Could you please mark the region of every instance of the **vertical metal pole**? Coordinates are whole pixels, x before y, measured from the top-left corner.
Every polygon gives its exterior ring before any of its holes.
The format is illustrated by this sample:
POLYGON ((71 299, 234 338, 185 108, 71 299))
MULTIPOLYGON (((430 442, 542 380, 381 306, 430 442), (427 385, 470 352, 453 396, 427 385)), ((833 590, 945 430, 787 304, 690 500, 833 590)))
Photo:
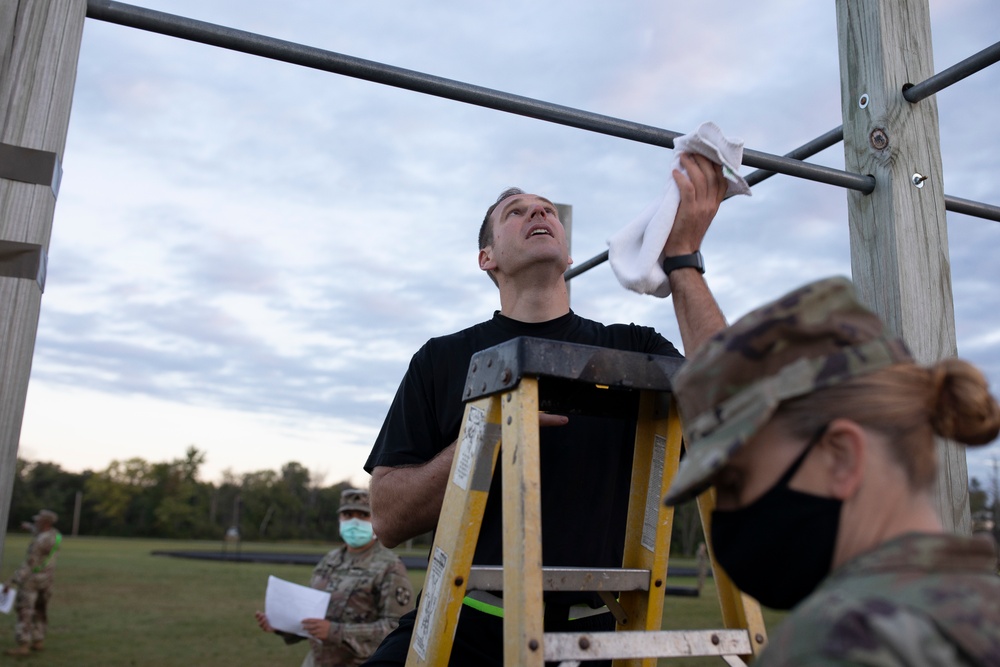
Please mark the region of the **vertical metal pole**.
MULTIPOLYGON (((933 72, 928 0, 837 0, 845 158, 847 171, 874 175, 877 185, 871 194, 847 191, 853 276, 861 298, 882 317, 891 329, 903 337, 921 364, 957 354, 936 99, 931 97, 914 104, 902 97, 905 85, 926 80, 933 72)), ((971 529, 965 452, 952 443, 939 443, 941 461, 936 502, 946 529, 968 534, 971 529)))
MULTIPOLYGON (((33 280, 6 269, 0 261, 0 445, 0 527, 8 521, 17 452, 37 327, 44 273, 44 258, 50 237, 58 178, 46 183, 37 178, 37 170, 26 169, 37 157, 54 165, 48 176, 57 175, 66 139, 86 7, 86 0, 4 0, 0 5, 0 141, 7 157, 0 183, 0 242, 35 247, 39 266, 33 280)), ((0 553, 3 546, 3 534, 0 530, 0 553)))
MULTIPOLYGON (((572 205, 556 203, 557 212, 560 220, 564 226, 568 247, 570 251, 570 256, 572 256, 572 235, 573 209, 572 205)), ((566 281, 567 297, 569 298, 570 294, 570 282, 566 281)))

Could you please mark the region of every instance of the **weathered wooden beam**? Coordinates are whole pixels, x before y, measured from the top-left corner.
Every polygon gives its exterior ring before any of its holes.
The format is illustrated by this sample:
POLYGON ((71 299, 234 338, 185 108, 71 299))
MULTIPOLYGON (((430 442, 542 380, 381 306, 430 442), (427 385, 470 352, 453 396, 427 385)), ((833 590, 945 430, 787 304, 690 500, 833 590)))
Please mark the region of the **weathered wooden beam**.
MULTIPOLYGON (((934 74, 928 0, 837 0, 837 12, 846 171, 874 176, 877 184, 871 195, 847 190, 853 277, 861 299, 878 312, 892 330, 901 335, 921 364, 957 354, 936 99, 932 97, 913 104, 903 97, 903 88, 926 79, 934 74)), ((967 533, 971 532, 965 451, 951 443, 941 442, 937 502, 946 529, 967 533)))
MULTIPOLYGON (((4 0, 0 5, 0 143, 12 148, 3 152, 9 162, 0 178, 0 241, 11 247, 39 248, 38 266, 44 267, 44 256, 49 244, 57 185, 35 177, 23 164, 15 164, 18 155, 54 156, 55 173, 64 152, 87 0, 4 0)), ((7 525, 21 427, 35 341, 44 275, 11 267, 11 271, 0 271, 0 528, 7 525)), ((0 529, 0 553, 3 547, 4 531, 0 529)))

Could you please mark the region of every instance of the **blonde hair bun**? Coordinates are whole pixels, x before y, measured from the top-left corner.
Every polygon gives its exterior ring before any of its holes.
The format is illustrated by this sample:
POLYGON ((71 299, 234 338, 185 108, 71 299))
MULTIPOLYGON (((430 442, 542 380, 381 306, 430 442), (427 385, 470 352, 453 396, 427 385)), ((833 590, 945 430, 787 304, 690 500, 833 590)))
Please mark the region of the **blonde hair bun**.
POLYGON ((968 445, 985 445, 995 439, 1000 431, 1000 407, 995 397, 990 394, 986 378, 975 366, 961 359, 951 358, 941 360, 928 368, 931 384, 930 422, 935 432, 942 437, 968 445))

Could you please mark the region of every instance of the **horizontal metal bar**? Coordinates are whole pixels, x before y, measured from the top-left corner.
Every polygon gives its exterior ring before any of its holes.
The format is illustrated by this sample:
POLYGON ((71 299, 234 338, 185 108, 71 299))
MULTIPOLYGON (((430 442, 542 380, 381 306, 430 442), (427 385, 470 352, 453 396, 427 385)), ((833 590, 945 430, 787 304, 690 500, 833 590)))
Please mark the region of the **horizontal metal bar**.
MULTIPOLYGON (((803 160, 843 140, 843 126, 841 125, 798 147, 787 153, 785 157, 798 160, 803 160)), ((605 251, 567 270, 564 275, 565 280, 569 280, 607 261, 609 257, 609 251, 605 251)), ((746 178, 747 183, 751 186, 755 185, 773 176, 776 172, 767 170, 758 170, 749 174, 746 178)))
POLYGON ((569 269, 563 274, 566 281, 570 280, 576 276, 585 272, 607 261, 609 257, 609 251, 607 250, 585 261, 580 264, 569 269))
MULTIPOLYGON (((964 214, 1000 222, 1000 206, 992 205, 947 195, 944 196, 946 210, 951 212, 964 214)), ((605 250, 597 255, 567 270, 564 275, 565 280, 569 280, 607 261, 609 257, 609 251, 605 250)), ((761 181, 775 173, 766 171, 754 172, 748 176, 747 181, 752 185, 761 181), (758 173, 767 174, 751 184, 751 177, 758 173)), ((819 146, 838 132, 842 137, 842 125, 815 140, 819 146), (824 138, 824 142, 819 141, 824 138)))
POLYGON ((635 658, 738 655, 751 655, 752 651, 748 630, 712 630, 632 631, 582 633, 574 632, 543 633, 544 661, 577 660, 603 660, 623 658, 635 658))
MULTIPOLYGON (((88 0, 87 17, 95 19, 352 77, 638 142, 669 148, 681 133, 460 82, 235 29, 109 0, 88 0)), ((875 188, 873 177, 803 162, 802 158, 836 143, 836 128, 783 157, 749 149, 744 150, 743 164, 760 169, 747 178, 753 184, 779 173, 869 193, 875 188)), ((904 92, 906 99, 915 102, 1000 59, 1000 47, 998 43, 904 92)), ((999 208, 946 196, 946 209, 998 221, 999 208)), ((568 280, 608 260, 605 252, 566 272, 568 280)))
POLYGON ((995 63, 1000 61, 1000 41, 991 46, 934 75, 922 82, 904 89, 902 94, 907 101, 914 103, 926 98, 955 83, 995 63))
MULTIPOLYGON (((964 214, 1000 222, 1000 206, 992 205, 947 195, 944 196, 946 210, 951 212, 964 214)), ((606 250, 599 254, 566 271, 564 276, 567 281, 607 261, 609 257, 609 251, 606 250)), ((843 128, 837 128, 841 133, 843 128)))
MULTIPOLYGON (((786 157, 798 160, 803 160, 843 141, 843 126, 841 125, 785 154, 786 157)), ((747 175, 746 180, 751 187, 773 176, 777 172, 764 170, 757 170, 747 175)))
POLYGON ((742 164, 805 179, 859 191, 865 194, 869 194, 875 189, 875 180, 872 176, 857 174, 805 162, 799 160, 784 157, 744 148, 742 164))
MULTIPOLYGON (((951 196, 945 195, 945 206, 946 210, 1000 222, 1000 207, 951 196)), ((566 271, 564 277, 567 281, 607 261, 609 257, 609 251, 605 250, 599 254, 566 271)))
POLYGON ((945 207, 947 211, 969 215, 995 221, 1000 222, 1000 206, 991 205, 966 199, 945 195, 945 207))
MULTIPOLYGON (((650 571, 643 569, 624 569, 620 568, 604 569, 560 567, 543 567, 542 572, 544 591, 648 591, 650 580, 650 571)), ((472 566, 467 587, 470 590, 503 590, 503 566, 472 566)))
MULTIPOLYGON (((108 0, 88 0, 87 16, 91 18, 338 74, 550 122, 660 147, 674 148, 673 140, 682 133, 620 119, 375 62, 248 32, 108 0)), ((745 150, 743 164, 754 167, 869 193, 874 189, 874 178, 757 151, 745 150)))

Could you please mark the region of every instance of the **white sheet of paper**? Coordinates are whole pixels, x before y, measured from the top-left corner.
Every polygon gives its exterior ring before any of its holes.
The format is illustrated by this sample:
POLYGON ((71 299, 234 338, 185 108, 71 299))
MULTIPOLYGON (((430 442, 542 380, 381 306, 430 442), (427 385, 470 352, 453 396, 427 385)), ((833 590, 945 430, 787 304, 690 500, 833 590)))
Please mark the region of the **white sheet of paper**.
POLYGON ((305 637, 311 636, 302 628, 301 621, 308 618, 325 618, 330 599, 330 593, 289 582, 271 575, 268 579, 265 597, 265 613, 271 626, 275 629, 305 637))
POLYGON ((2 587, 0 587, 0 613, 8 614, 11 610, 16 597, 17 590, 13 588, 8 589, 6 593, 3 592, 2 587))

